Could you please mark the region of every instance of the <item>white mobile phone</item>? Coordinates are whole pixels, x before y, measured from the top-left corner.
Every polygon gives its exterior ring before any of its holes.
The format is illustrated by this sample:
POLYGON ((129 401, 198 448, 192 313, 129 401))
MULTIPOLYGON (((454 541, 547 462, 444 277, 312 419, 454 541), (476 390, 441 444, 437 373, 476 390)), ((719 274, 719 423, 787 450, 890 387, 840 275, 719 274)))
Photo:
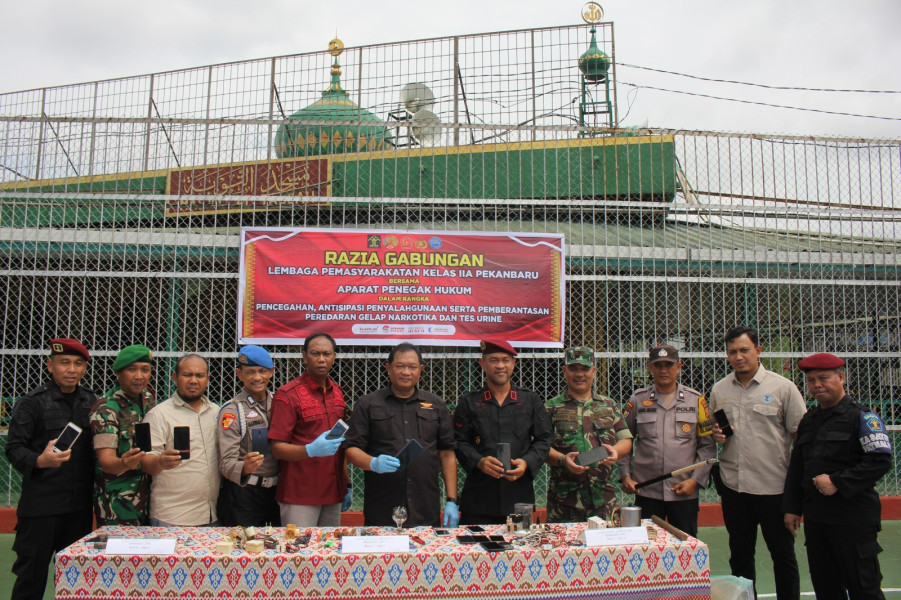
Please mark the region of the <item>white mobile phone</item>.
POLYGON ((337 439, 342 437, 350 427, 340 418, 329 432, 326 437, 326 439, 337 439))
POLYGON ((82 428, 70 422, 69 422, 58 437, 52 448, 53 452, 63 452, 69 450, 74 444, 82 432, 82 428))

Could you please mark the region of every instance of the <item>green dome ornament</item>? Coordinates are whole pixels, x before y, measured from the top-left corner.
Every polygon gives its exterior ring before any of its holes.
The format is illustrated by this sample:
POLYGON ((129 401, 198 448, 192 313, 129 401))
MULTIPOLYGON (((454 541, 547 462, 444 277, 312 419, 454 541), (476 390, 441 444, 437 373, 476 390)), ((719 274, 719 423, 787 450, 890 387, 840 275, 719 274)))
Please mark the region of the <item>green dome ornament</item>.
POLYGON ((589 47, 579 58, 578 65, 584 76, 586 81, 598 83, 606 80, 608 71, 610 66, 610 59, 598 46, 596 40, 596 29, 593 24, 590 30, 591 35, 591 39, 589 47))
POLYGON ((343 52, 344 44, 335 38, 329 44, 329 51, 335 59, 330 71, 331 83, 322 93, 322 97, 310 106, 301 109, 288 117, 288 122, 279 126, 274 142, 277 158, 287 158, 368 151, 387 150, 390 136, 384 122, 372 113, 360 107, 350 99, 340 82, 341 71, 337 57, 343 52), (335 121, 335 125, 325 124, 309 124, 315 121, 335 121))

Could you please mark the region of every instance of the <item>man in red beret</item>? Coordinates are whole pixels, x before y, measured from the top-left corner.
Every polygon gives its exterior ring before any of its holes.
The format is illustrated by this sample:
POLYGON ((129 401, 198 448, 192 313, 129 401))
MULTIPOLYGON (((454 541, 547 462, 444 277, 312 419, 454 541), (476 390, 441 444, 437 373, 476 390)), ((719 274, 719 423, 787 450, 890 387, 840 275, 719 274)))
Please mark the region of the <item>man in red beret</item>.
POLYGON ((886 429, 879 416, 850 398, 845 391, 845 360, 831 354, 819 353, 799 361, 799 368, 805 373, 808 390, 818 400, 818 406, 809 410, 801 420, 787 475, 783 503, 785 525, 795 536, 803 514, 808 561, 812 584, 817 598, 847 598, 846 590, 852 599, 865 598, 883 599, 877 533, 881 527, 881 505, 875 485, 892 467, 892 449, 886 429))
POLYGON ((89 414, 97 398, 92 391, 80 385, 90 358, 88 351, 79 341, 68 338, 57 338, 50 341, 50 355, 45 364, 51 377, 45 383, 23 395, 15 404, 9 428, 5 452, 10 462, 22 475, 22 491, 17 510, 16 537, 12 548, 18 553, 12 570, 17 578, 10 597, 14 600, 43 598, 49 565, 54 554, 90 532, 92 528, 93 455, 89 414), (69 448, 54 448, 54 444, 69 422, 81 429, 81 433, 69 448))
POLYGON ((516 363, 517 352, 504 340, 483 340, 480 345, 483 354, 478 363, 486 374, 487 386, 460 397, 454 416, 454 429, 457 446, 457 459, 468 474, 462 493, 461 524, 493 524, 504 523, 507 515, 512 514, 516 503, 534 503, 534 479, 547 457, 554 436, 543 400, 533 391, 512 386, 511 379, 516 363), (512 468, 506 470, 498 455, 498 443, 509 443, 512 468))

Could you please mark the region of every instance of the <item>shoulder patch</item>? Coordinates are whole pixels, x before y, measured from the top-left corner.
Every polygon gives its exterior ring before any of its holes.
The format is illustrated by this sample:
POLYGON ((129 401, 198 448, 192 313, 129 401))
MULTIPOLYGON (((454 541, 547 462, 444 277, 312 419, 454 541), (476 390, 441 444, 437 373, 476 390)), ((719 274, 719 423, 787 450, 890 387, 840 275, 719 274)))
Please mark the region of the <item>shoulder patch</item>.
POLYGON ((631 401, 628 401, 625 406, 623 412, 624 417, 628 417, 631 413, 633 411, 634 407, 631 401))
POLYGON ((859 441, 865 454, 892 454, 892 450, 890 440, 883 422, 875 412, 869 411, 861 411, 861 417, 859 435, 859 441))
POLYGON ((712 435, 713 431, 713 421, 711 417, 709 406, 706 399, 703 395, 698 395, 697 428, 697 437, 703 437, 712 435))
POLYGON ((229 412, 225 412, 221 417, 221 426, 223 430, 228 430, 234 422, 236 418, 235 414, 229 412))

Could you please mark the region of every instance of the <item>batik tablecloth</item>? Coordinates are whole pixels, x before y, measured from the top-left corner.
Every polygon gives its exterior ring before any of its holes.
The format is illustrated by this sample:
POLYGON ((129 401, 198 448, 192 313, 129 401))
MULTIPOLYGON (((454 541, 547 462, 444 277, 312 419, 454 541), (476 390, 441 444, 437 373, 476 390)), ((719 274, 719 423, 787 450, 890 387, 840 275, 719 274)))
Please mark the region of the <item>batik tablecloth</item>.
MULTIPOLYGON (((693 537, 681 542, 658 527, 650 530, 657 537, 646 545, 589 548, 565 545, 550 549, 522 548, 494 553, 456 543, 454 537, 435 537, 429 528, 408 529, 404 532, 421 540, 410 553, 357 555, 341 555, 339 541, 329 537, 330 529, 312 530, 325 538, 292 554, 269 550, 254 555, 238 549, 225 556, 214 551, 214 544, 229 534, 226 528, 142 528, 106 527, 96 532, 112 536, 150 536, 179 538, 174 556, 141 556, 107 555, 81 540, 57 554, 55 576, 56 598, 157 598, 161 597, 280 598, 406 599, 411 598, 465 599, 481 598, 538 599, 630 598, 710 598, 710 565, 707 545, 693 537)), ((567 525, 567 539, 574 540, 585 524, 567 525)), ((488 527, 489 533, 503 533, 503 528, 488 527)), ((282 538, 284 529, 276 529, 276 537, 282 538)), ((463 528, 451 534, 469 534, 463 528)))

